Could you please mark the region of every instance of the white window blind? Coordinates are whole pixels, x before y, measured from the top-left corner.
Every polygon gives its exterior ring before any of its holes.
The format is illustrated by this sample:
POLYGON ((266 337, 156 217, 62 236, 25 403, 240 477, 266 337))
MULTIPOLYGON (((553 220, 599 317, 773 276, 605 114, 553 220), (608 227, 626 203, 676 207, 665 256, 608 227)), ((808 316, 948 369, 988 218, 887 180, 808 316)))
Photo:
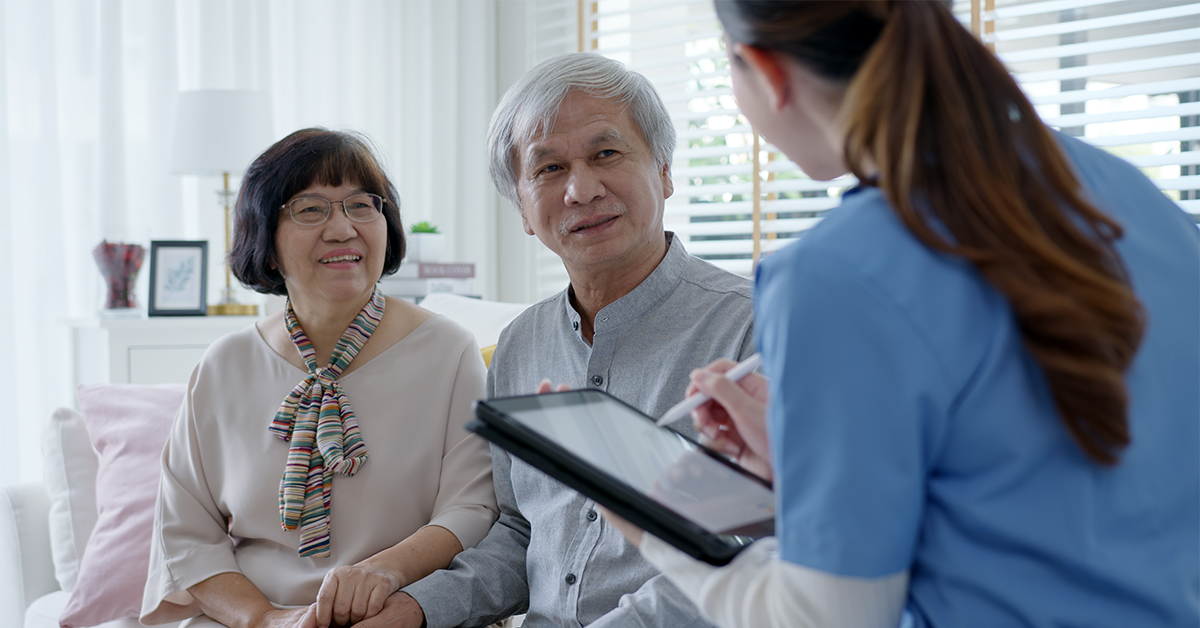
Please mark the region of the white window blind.
MULTIPOLYGON (((580 4, 578 0, 532 0, 525 3, 527 23, 532 25, 533 36, 526 49, 529 54, 528 67, 532 68, 536 64, 555 55, 579 50, 583 23, 580 18, 580 4)), ((533 300, 538 301, 556 294, 568 285, 569 279, 560 258, 540 243, 534 244, 531 267, 534 274, 533 291, 533 300)))
MULTIPOLYGON (((1137 166, 1165 193, 1200 223, 1200 3, 1192 0, 1001 0, 981 6, 983 40, 991 45, 1015 76, 1047 125, 1120 156, 1137 166)), ((958 11, 971 10, 968 1, 956 4, 958 11)))
MULTIPOLYGON (((837 204, 826 183, 814 184, 772 147, 761 143, 755 165, 754 134, 734 103, 725 54, 720 42, 721 30, 710 0, 600 0, 596 1, 564 0, 530 3, 530 18, 538 27, 534 62, 568 50, 593 51, 621 61, 654 82, 675 122, 678 138, 673 164, 674 194, 666 203, 665 227, 682 239, 689 251, 732 271, 744 274, 752 273, 755 244, 766 250, 773 250, 813 224, 821 212, 837 204), (755 173, 759 174, 758 196, 778 212, 764 213, 764 202, 760 202, 757 234, 754 219, 755 173)), ((545 298, 562 289, 569 281, 558 257, 540 245, 535 251, 536 297, 545 298)))
MULTIPOLYGON (((756 135, 734 102, 719 24, 710 0, 563 0, 537 2, 547 12, 551 6, 578 19, 576 50, 590 50, 621 61, 650 78, 660 92, 676 124, 678 143, 673 164, 675 195, 667 201, 665 227, 681 236, 689 251, 735 273, 751 274, 757 257, 778 250, 817 224, 825 213, 839 203, 840 191, 856 183, 851 176, 828 182, 810 180, 778 150, 756 135)), ((1168 195, 1200 222, 1200 4, 1193 0, 956 0, 953 9, 968 28, 976 11, 975 32, 991 45, 1017 78, 1047 124, 1110 151, 1138 165, 1168 195)), ((543 249, 538 278, 553 281, 541 291, 545 296, 563 288, 567 279, 557 258, 543 249)))

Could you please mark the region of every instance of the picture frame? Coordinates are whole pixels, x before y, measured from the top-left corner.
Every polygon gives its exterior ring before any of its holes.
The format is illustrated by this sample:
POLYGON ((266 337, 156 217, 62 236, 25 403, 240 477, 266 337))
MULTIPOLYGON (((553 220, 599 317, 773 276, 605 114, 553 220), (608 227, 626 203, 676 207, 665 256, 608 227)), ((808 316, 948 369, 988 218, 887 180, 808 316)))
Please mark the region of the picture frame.
POLYGON ((150 280, 148 316, 207 316, 207 241, 170 241, 151 241, 150 260, 150 280))

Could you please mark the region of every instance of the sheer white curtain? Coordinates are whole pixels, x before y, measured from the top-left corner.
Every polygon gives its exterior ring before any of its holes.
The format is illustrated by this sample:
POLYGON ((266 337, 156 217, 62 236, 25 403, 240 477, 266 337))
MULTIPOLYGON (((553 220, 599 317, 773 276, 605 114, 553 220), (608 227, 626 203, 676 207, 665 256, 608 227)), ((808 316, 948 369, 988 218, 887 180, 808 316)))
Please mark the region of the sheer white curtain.
MULTIPOLYGON (((432 220, 450 235, 448 256, 477 263, 482 291, 494 295, 496 197, 487 178, 483 142, 495 95, 495 8, 492 0, 318 1, 210 0, 0 0, 0 379, 8 390, 0 422, 9 454, 0 458, 0 482, 40 479, 40 424, 53 407, 72 404, 67 319, 94 316, 102 300, 102 283, 90 250, 103 239, 147 244, 154 239, 205 239, 210 241, 210 303, 221 283, 222 217, 216 198, 218 178, 182 177, 170 173, 170 125, 176 93, 196 89, 242 89, 268 92, 272 101, 275 139, 306 125, 361 130, 375 141, 400 191, 404 220, 432 220)), ((148 270, 144 265, 136 294, 144 308, 148 270)))

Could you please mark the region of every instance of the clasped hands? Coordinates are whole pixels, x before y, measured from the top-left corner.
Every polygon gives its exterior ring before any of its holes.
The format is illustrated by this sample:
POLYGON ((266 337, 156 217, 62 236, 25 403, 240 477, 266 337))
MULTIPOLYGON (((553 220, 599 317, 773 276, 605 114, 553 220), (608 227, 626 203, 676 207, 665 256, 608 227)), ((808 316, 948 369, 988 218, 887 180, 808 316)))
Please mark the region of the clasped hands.
POLYGON ((424 616, 412 616, 413 611, 420 613, 419 607, 411 597, 398 591, 401 585, 400 579, 390 572, 361 563, 336 567, 326 574, 314 603, 304 608, 277 610, 265 617, 263 625, 270 628, 332 628, 351 625, 361 628, 379 628, 397 626, 420 626, 424 616))
MULTIPOLYGON (((773 477, 765 420, 765 410, 768 397, 768 380, 759 373, 751 373, 736 383, 723 375, 737 365, 735 361, 720 358, 705 367, 692 372, 685 396, 701 393, 708 395, 711 399, 692 411, 693 424, 702 437, 702 443, 711 448, 732 457, 740 466, 766 479, 773 477)), ((640 546, 643 531, 601 506, 601 514, 635 546, 640 546)), ((553 389, 549 380, 543 380, 537 390, 538 395, 549 392, 553 389)), ((560 384, 556 389, 561 392, 570 388, 560 384)))

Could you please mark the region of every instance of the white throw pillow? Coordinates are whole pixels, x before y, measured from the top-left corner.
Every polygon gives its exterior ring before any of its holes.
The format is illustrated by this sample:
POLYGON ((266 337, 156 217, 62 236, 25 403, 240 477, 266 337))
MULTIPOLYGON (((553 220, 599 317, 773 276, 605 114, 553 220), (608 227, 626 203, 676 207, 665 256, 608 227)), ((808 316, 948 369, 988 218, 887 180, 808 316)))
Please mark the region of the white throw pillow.
POLYGON ((43 431, 44 482, 50 498, 49 527, 56 579, 64 591, 72 591, 77 583, 80 565, 88 540, 97 521, 98 514, 95 484, 99 465, 98 456, 91 443, 82 414, 72 409, 59 407, 51 415, 43 431))

